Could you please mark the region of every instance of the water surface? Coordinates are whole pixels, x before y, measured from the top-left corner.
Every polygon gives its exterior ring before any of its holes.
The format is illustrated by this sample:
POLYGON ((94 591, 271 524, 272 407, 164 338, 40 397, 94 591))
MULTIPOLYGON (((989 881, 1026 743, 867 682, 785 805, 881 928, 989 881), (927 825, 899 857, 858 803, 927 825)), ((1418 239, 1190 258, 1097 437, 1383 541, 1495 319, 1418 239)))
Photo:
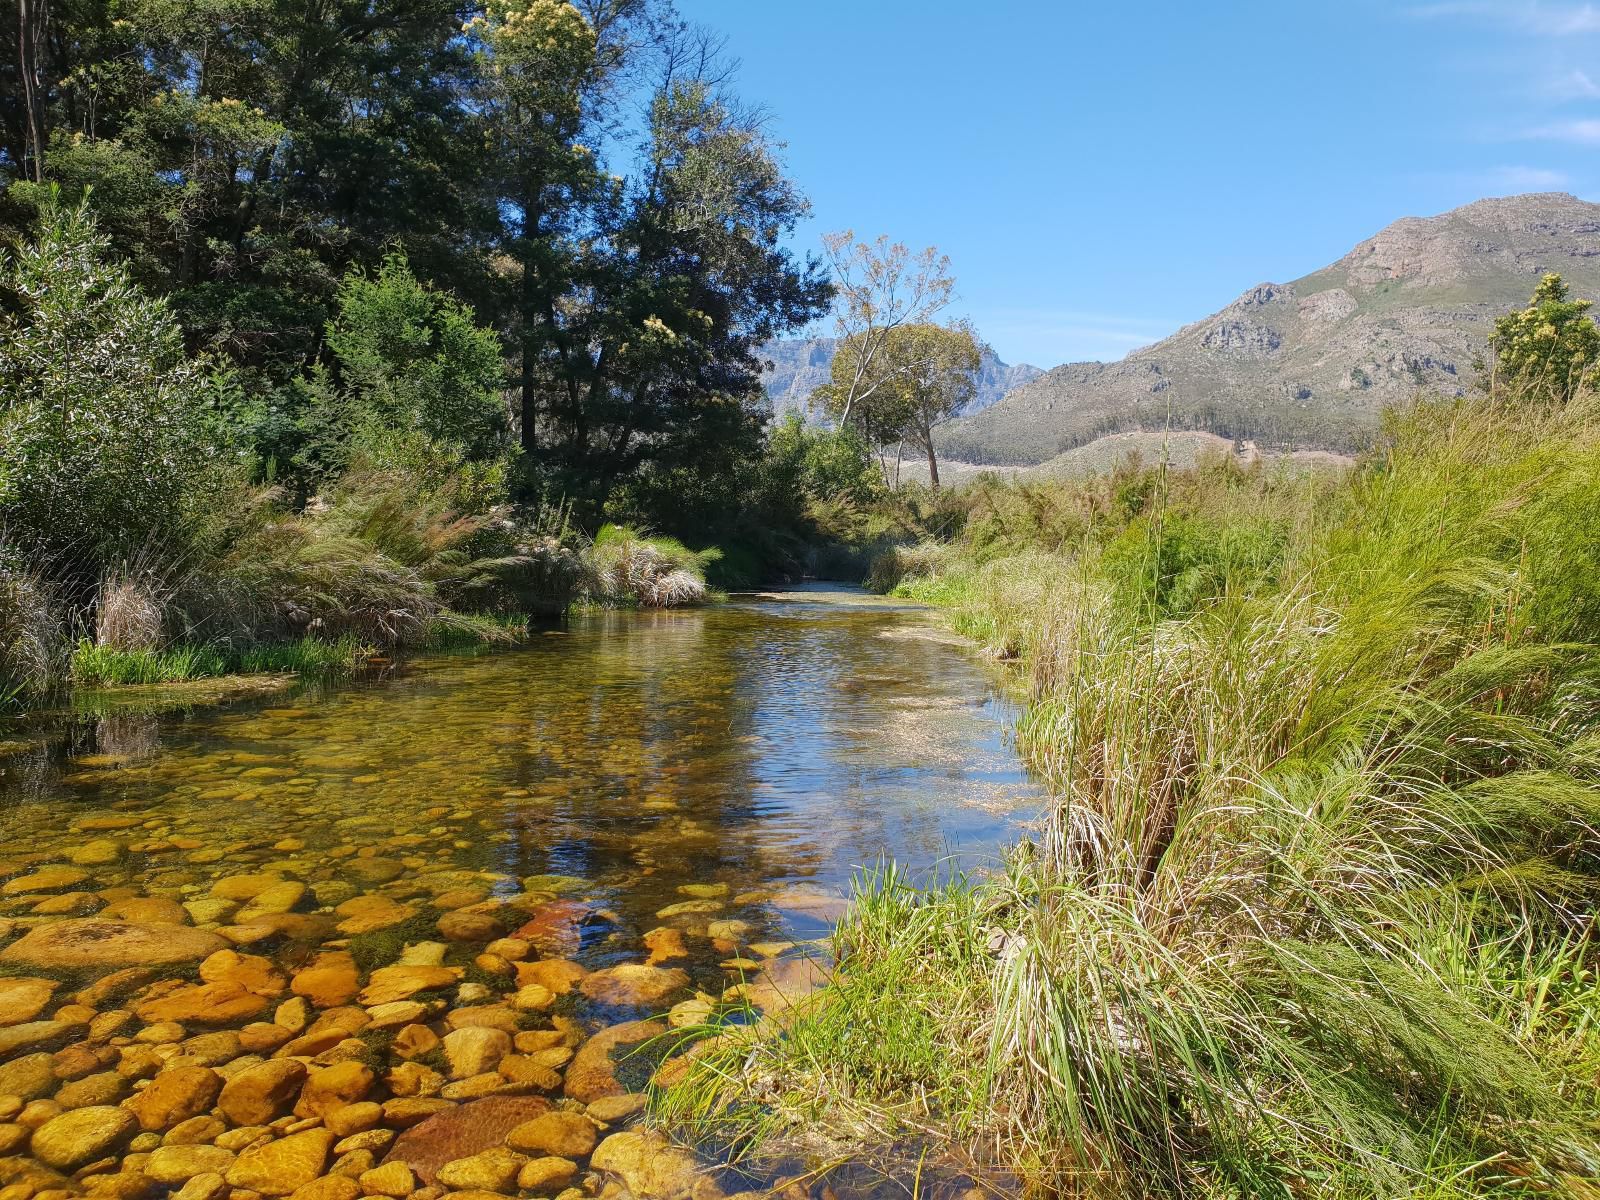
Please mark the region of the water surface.
MULTIPOLYGON (((811 589, 746 597, 698 611, 580 615, 511 653, 429 656, 362 681, 183 712, 79 719, 0 757, 0 880, 77 861, 86 877, 61 889, 0 898, 0 924, 14 937, 32 926, 151 896, 184 904, 188 921, 237 937, 239 914, 213 891, 221 878, 262 874, 308 885, 296 911, 326 917, 274 940, 245 933, 245 944, 292 972, 316 953, 352 944, 332 926, 352 896, 383 896, 411 912, 391 949, 433 934, 436 899, 504 907, 508 931, 554 897, 583 913, 565 953, 590 969, 643 959, 643 935, 664 925, 684 933, 693 988, 715 997, 754 967, 826 934, 857 871, 888 857, 912 868, 984 867, 1015 837, 1041 798, 1005 741, 1015 707, 997 670, 958 645, 922 611, 847 592, 811 589), (712 898, 673 913, 691 896, 712 898)), ((579 1007, 575 1016, 591 1028, 626 1015, 579 1007)), ((451 946, 445 963, 468 963, 481 946, 451 946)))

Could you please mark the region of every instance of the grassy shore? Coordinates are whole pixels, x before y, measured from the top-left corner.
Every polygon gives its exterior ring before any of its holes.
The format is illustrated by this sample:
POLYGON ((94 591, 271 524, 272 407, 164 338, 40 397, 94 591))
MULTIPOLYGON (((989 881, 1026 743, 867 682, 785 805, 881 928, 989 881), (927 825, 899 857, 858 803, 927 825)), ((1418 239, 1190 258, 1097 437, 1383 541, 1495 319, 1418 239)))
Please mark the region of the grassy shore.
POLYGON ((1058 797, 1034 837, 986 880, 916 881, 892 869, 868 877, 836 937, 837 983, 786 1025, 725 1034, 657 1104, 663 1117, 691 1133, 760 1150, 800 1139, 825 1154, 879 1153, 908 1145, 1014 1172, 1035 1192, 1073 1196, 1596 1196, 1600 993, 1593 925, 1600 850, 1600 402, 1586 394, 1561 407, 1508 395, 1419 406, 1390 420, 1379 448, 1343 475, 1270 472, 1211 462, 1185 474, 1132 470, 1080 485, 993 487, 952 542, 905 549, 877 566, 878 582, 945 607, 955 625, 1031 672, 1033 703, 1019 733, 1025 753, 1058 797))

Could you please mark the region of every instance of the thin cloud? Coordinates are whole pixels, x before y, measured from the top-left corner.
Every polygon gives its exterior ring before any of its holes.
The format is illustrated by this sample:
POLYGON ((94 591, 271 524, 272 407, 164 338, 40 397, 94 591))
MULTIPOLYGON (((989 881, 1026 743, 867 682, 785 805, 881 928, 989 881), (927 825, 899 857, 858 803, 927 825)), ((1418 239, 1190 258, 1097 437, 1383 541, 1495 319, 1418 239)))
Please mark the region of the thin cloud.
POLYGON ((1006 362, 1028 361, 1044 367, 1070 361, 1105 361, 1119 359, 1130 351, 1154 343, 1174 332, 1182 322, 1073 310, 1033 309, 1000 309, 978 316, 975 323, 991 345, 1012 347, 1010 354, 1001 353, 1006 362))
POLYGON ((1534 36, 1545 37, 1565 37, 1588 34, 1600 34, 1600 5, 1590 3, 1576 4, 1545 4, 1529 2, 1493 2, 1489 0, 1463 0, 1452 2, 1444 2, 1415 6, 1406 10, 1406 15, 1417 20, 1468 20, 1491 23, 1534 36))
POLYGON ((1526 136, 1534 140, 1556 141, 1585 146, 1600 145, 1600 119, 1577 119, 1553 123, 1530 130, 1526 136))
POLYGON ((1565 75, 1550 82, 1545 89, 1548 95, 1558 100, 1600 99, 1600 87, 1587 72, 1580 69, 1573 69, 1565 75))
POLYGON ((1565 189, 1570 185, 1571 177, 1563 171, 1523 165, 1509 165, 1490 169, 1479 176, 1479 182, 1489 190, 1513 192, 1547 191, 1565 189))

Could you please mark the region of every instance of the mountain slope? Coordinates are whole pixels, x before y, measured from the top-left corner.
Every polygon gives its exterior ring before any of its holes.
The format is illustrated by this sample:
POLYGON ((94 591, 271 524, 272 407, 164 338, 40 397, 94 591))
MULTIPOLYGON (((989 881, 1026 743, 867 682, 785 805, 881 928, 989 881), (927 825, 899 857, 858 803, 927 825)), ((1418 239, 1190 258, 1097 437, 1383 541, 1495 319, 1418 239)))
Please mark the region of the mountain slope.
MULTIPOLYGON (((757 355, 773 365, 763 376, 764 387, 777 415, 793 409, 805 413, 809 394, 828 380, 838 339, 820 337, 807 339, 783 339, 765 343, 757 355)), ((1043 375, 1039 368, 1025 364, 1009 365, 1000 360, 991 349, 985 346, 975 396, 965 411, 969 414, 979 412, 997 402, 1008 392, 1043 375)))
POLYGON ((1036 464, 1106 435, 1130 431, 1199 430, 1259 443, 1264 449, 1356 450, 1372 436, 1382 408, 1419 391, 1461 395, 1470 385, 1494 318, 1526 302, 1543 272, 1558 271, 1581 297, 1600 298, 1600 207, 1557 192, 1479 201, 1436 217, 1400 219, 1323 270, 1286 284, 1261 283, 1222 310, 1114 363, 1075 363, 1061 366, 1014 390, 987 410, 952 423, 941 438, 945 454, 973 463, 1036 464))

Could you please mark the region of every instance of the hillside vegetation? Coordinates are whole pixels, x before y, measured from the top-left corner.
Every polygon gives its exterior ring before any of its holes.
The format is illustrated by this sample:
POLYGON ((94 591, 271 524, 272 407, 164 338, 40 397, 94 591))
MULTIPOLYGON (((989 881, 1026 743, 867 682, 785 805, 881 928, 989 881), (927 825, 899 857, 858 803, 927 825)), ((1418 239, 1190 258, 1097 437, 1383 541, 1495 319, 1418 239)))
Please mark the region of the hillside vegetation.
POLYGON ((1558 272, 1582 295, 1600 295, 1600 257, 1593 253, 1600 230, 1600 206, 1555 192, 1484 200, 1432 218, 1403 218, 1354 248, 1336 263, 1288 283, 1259 283, 1224 309, 1114 363, 1064 364, 1009 392, 1002 401, 943 429, 940 452, 951 458, 979 464, 1039 464, 1113 433, 1197 430, 1257 443, 1265 450, 1360 451, 1377 432, 1382 411, 1419 393, 1461 395, 1474 387, 1484 340, 1496 317, 1523 303, 1543 273, 1558 272))
POLYGON ((999 1165, 1045 1191, 1104 1196, 1592 1196, 1600 1159, 1594 1116, 1600 1083, 1600 999, 1591 913, 1600 878, 1600 563, 1591 533, 1600 517, 1600 397, 1519 386, 1483 396, 1431 400, 1388 416, 1378 446, 1346 473, 1288 473, 1214 457, 1188 472, 1129 468, 1077 484, 981 484, 965 491, 954 538, 900 549, 879 560, 876 583, 944 607, 957 627, 1028 672, 1033 696, 1020 744, 1057 796, 1037 833, 985 880, 909 880, 893 868, 869 873, 835 940, 835 983, 781 1029, 718 1030, 661 1109, 671 1120, 754 1150, 832 1130, 834 1154, 929 1147, 967 1163, 999 1165))

